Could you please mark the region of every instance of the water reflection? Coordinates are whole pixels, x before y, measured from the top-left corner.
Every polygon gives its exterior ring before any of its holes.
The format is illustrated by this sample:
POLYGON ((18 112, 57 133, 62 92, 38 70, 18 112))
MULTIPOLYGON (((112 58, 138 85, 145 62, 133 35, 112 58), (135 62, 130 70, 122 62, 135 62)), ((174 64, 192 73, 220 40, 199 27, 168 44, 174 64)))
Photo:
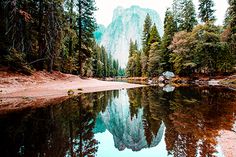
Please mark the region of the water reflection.
POLYGON ((162 90, 157 87, 147 87, 135 89, 94 93, 78 96, 65 101, 61 104, 38 109, 24 109, 26 110, 7 114, 0 114, 0 146, 1 156, 7 157, 22 156, 28 157, 41 156, 57 157, 64 156, 81 157, 86 156, 91 157, 97 154, 103 157, 109 156, 113 150, 104 151, 102 148, 108 146, 103 143, 109 141, 108 145, 114 145, 115 149, 119 150, 123 157, 128 156, 139 156, 144 149, 147 156, 153 156, 154 153, 159 156, 186 156, 221 156, 217 151, 217 139, 220 130, 231 130, 236 120, 236 101, 235 92, 228 89, 211 87, 180 87, 171 92, 167 92, 162 90), (157 152, 153 149, 161 145, 161 139, 165 143, 162 151, 157 152), (105 138, 111 135, 113 139, 114 144, 105 138), (102 138, 96 138, 96 135, 106 135, 102 138), (131 154, 135 150, 135 155, 131 154))

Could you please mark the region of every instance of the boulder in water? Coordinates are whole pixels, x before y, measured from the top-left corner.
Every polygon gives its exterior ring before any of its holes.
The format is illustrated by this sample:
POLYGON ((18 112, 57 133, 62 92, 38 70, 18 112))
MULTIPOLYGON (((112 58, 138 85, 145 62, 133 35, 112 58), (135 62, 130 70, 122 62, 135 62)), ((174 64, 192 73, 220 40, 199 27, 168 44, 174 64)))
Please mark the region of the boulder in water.
POLYGON ((161 74, 165 77, 165 78, 169 80, 170 79, 176 76, 175 75, 173 72, 167 71, 161 74))

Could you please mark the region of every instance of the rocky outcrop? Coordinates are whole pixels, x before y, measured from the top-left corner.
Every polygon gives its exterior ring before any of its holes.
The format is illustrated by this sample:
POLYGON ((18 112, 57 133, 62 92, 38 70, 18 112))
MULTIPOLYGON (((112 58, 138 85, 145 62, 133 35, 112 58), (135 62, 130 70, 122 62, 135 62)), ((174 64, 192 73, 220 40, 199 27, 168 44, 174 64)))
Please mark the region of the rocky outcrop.
POLYGON ((134 40, 138 40, 137 41, 139 48, 141 48, 141 41, 144 21, 147 14, 151 16, 153 23, 155 23, 157 27, 160 34, 161 36, 163 33, 163 25, 160 19, 159 14, 155 11, 150 9, 142 8, 138 6, 132 6, 132 7, 125 9, 121 7, 116 8, 113 13, 113 18, 111 23, 104 31, 104 26, 100 26, 96 32, 95 31, 95 35, 97 42, 104 46, 108 52, 112 54, 113 58, 118 59, 119 63, 123 68, 127 64, 129 51, 128 52, 129 48, 130 39, 134 40))

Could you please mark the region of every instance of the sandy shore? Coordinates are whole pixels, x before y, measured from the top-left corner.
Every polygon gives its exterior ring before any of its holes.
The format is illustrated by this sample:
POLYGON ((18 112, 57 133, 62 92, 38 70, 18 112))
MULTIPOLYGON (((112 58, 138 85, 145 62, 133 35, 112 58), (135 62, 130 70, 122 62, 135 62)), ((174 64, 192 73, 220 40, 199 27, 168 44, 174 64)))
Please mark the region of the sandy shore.
POLYGON ((36 72, 30 76, 6 72, 0 72, 0 114, 8 113, 17 110, 28 108, 33 108, 56 104, 60 103, 68 98, 68 91, 73 90, 75 96, 79 93, 87 93, 103 91, 112 90, 141 87, 145 85, 133 84, 123 82, 101 81, 101 80, 90 78, 82 79, 78 76, 57 72, 49 73, 40 71, 42 72, 36 72))
POLYGON ((79 92, 86 93, 102 91, 111 90, 117 90, 125 88, 130 88, 141 87, 145 85, 125 83, 127 82, 119 82, 103 81, 95 79, 89 78, 85 79, 81 79, 80 77, 74 75, 62 74, 59 78, 53 78, 51 75, 47 76, 43 73, 37 73, 32 76, 26 77, 28 76, 13 76, 9 78, 5 77, 1 78, 0 83, 1 83, 0 88, 0 98, 15 98, 19 97, 48 98, 54 98, 58 97, 67 96, 69 90, 74 90, 75 94, 79 92), (41 76, 36 75, 42 75, 41 76))
POLYGON ((219 142, 219 146, 220 145, 225 156, 226 157, 236 157, 236 132, 232 131, 224 130, 220 132, 219 142))

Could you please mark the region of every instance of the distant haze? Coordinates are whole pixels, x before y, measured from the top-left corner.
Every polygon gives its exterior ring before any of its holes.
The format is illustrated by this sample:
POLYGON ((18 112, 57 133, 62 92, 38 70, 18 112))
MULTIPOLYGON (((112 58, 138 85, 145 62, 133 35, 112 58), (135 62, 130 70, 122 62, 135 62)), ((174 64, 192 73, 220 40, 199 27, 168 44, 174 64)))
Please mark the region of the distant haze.
MULTIPOLYGON (((161 18, 161 21, 164 21, 164 17, 166 9, 172 5, 172 0, 94 0, 96 1, 96 5, 98 9, 95 14, 96 15, 97 23, 100 24, 107 26, 111 23, 113 14, 113 10, 119 6, 126 8, 128 8, 133 5, 138 5, 143 8, 148 8, 156 10, 159 14, 161 18)), ((215 14, 215 15, 217 18, 216 24, 222 24, 224 19, 226 10, 227 10, 228 6, 227 0, 214 0, 216 13, 215 14)), ((196 7, 196 11, 197 11, 198 5, 198 0, 193 0, 196 7)))

